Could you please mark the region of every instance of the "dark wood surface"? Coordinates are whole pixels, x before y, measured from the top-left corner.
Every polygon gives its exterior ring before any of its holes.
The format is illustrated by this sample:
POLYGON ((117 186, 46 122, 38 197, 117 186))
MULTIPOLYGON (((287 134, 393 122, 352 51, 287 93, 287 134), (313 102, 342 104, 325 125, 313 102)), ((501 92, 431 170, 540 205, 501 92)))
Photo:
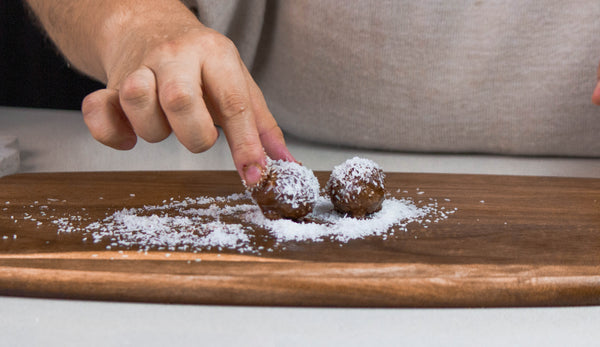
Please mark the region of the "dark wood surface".
MULTIPOLYGON (((468 175, 389 173, 386 180, 388 190, 393 196, 414 198, 415 202, 435 199, 448 210, 458 208, 449 218, 424 227, 417 223, 408 224, 408 230, 388 238, 372 237, 343 244, 332 242, 291 242, 273 252, 259 255, 204 251, 199 253, 152 251, 143 254, 133 250, 106 249, 106 244, 83 243, 81 233, 58 234, 56 225, 40 214, 39 204, 47 205, 58 215, 80 215, 83 210, 90 219, 101 219, 112 211, 162 202, 171 197, 222 196, 243 191, 236 172, 117 172, 21 174, 0 178, 0 292, 5 295, 102 300, 180 303, 262 305, 388 307, 467 307, 600 305, 600 179, 468 175), (36 221, 23 220, 23 215, 31 215, 36 221)), ((317 173, 321 182, 327 179, 327 173, 317 173)))

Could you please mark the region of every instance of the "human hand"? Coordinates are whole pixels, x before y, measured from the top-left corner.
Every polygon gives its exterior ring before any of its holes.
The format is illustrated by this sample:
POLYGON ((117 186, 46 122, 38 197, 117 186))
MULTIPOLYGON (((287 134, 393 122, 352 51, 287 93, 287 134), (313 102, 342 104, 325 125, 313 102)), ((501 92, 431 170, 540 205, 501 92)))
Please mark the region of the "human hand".
POLYGON ((600 105, 600 64, 597 71, 597 83, 594 91, 592 95, 592 102, 597 105, 600 105))
POLYGON ((130 149, 134 147, 138 136, 149 142, 158 142, 166 138, 172 131, 183 145, 193 153, 203 152, 213 146, 219 135, 215 125, 222 127, 227 139, 236 168, 243 180, 250 186, 257 183, 266 164, 265 151, 271 158, 295 161, 285 145, 282 132, 268 109, 262 93, 250 75, 233 43, 224 36, 204 26, 189 12, 189 16, 173 19, 166 23, 163 16, 155 19, 146 17, 128 30, 125 34, 121 31, 117 40, 109 45, 101 61, 106 75, 107 88, 92 93, 85 98, 82 104, 84 119, 93 137, 103 144, 119 149, 130 149))

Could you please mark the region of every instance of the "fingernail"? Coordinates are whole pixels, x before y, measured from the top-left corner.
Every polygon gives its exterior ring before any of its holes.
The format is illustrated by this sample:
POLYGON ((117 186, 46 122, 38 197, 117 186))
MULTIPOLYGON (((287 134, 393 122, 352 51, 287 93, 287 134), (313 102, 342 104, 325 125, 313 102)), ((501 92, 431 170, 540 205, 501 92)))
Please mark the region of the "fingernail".
POLYGON ((263 169, 259 166, 256 164, 252 164, 244 167, 243 171, 244 177, 244 183, 247 187, 251 187, 257 184, 260 180, 262 176, 263 169))

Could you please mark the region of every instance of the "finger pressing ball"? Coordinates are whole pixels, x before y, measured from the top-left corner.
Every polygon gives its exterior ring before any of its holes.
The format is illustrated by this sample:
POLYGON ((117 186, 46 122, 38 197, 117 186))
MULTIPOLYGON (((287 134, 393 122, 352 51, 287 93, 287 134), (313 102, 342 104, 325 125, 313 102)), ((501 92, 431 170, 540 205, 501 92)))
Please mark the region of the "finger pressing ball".
POLYGON ((319 194, 319 184, 317 179, 311 170, 297 163, 279 160, 271 162, 267 168, 264 176, 261 180, 251 191, 252 196, 265 216, 270 219, 277 219, 284 218, 298 220, 310 213, 313 209, 319 194))
POLYGON ((337 211, 351 216, 357 218, 363 218, 369 214, 376 212, 380 210, 384 199, 385 191, 384 183, 385 175, 383 171, 378 164, 371 160, 357 157, 354 157, 339 165, 334 168, 328 181, 326 188, 334 207, 337 211))

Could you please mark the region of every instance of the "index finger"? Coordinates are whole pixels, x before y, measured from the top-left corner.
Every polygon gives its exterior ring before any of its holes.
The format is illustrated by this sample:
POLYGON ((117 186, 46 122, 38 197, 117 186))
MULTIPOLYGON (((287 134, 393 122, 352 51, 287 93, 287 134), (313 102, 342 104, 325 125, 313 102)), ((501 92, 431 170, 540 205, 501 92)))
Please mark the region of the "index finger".
POLYGON ((201 71, 203 88, 215 113, 214 117, 215 123, 222 127, 227 139, 237 171, 248 186, 252 186, 259 181, 266 165, 267 159, 260 138, 252 105, 251 98, 244 72, 243 63, 239 59, 208 59, 203 66, 201 71))
POLYGON ((269 157, 276 160, 280 159, 287 161, 296 162, 296 160, 287 148, 282 131, 268 108, 261 90, 251 77, 249 72, 245 69, 246 78, 251 100, 253 104, 253 110, 257 128, 263 148, 269 157))

